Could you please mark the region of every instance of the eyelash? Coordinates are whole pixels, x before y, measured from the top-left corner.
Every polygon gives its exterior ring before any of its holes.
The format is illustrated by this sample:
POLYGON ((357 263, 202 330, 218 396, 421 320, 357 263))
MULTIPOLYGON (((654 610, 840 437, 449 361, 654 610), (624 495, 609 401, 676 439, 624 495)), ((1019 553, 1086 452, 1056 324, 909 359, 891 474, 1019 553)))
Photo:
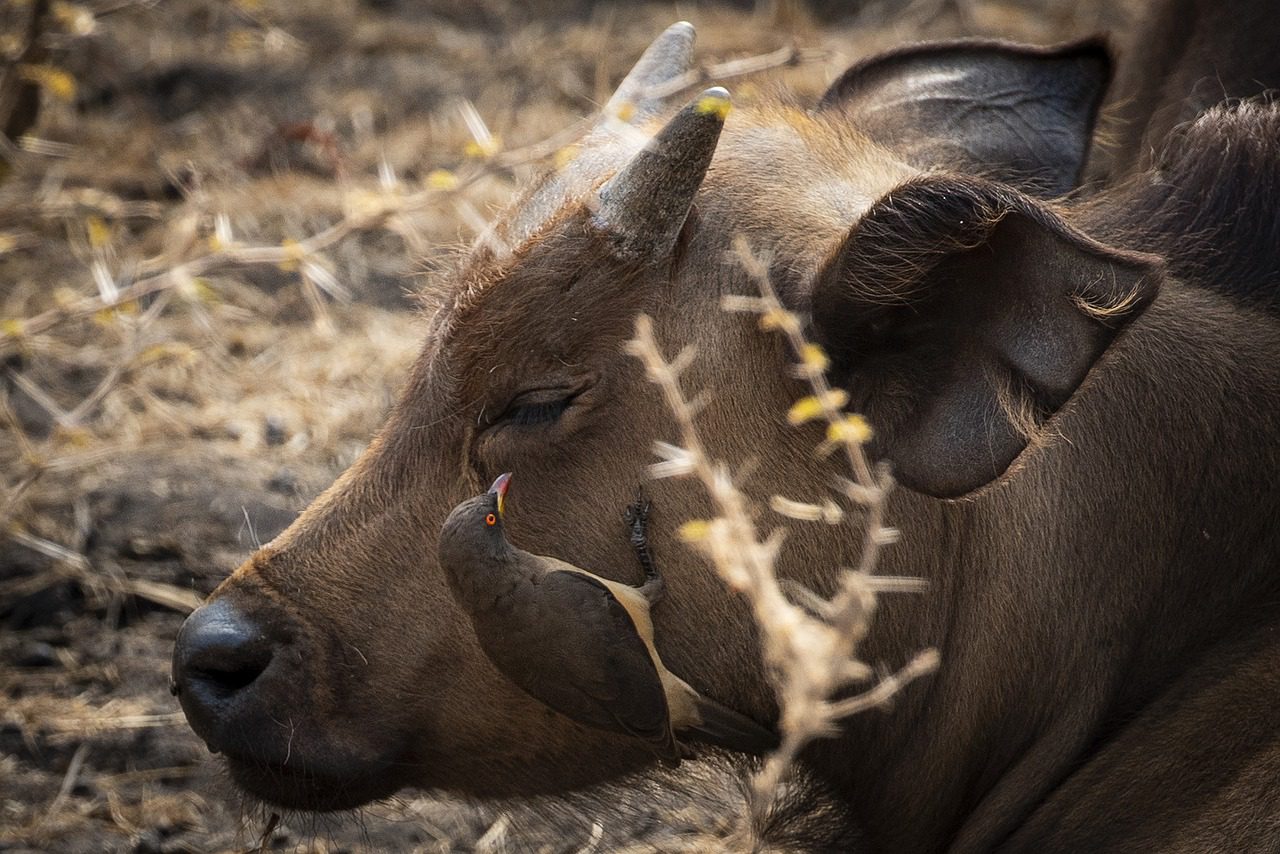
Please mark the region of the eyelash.
POLYGON ((566 396, 555 400, 521 403, 517 403, 509 407, 498 420, 502 422, 521 427, 529 427, 555 423, 568 408, 574 397, 566 396))

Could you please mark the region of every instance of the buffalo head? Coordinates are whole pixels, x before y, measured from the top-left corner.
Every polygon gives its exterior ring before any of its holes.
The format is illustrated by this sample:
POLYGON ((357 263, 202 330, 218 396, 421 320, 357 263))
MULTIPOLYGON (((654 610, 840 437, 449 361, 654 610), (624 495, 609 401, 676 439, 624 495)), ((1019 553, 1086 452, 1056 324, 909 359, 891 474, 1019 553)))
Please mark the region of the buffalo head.
MULTIPOLYGON (((486 662, 436 563, 436 536, 449 509, 505 471, 517 471, 508 517, 509 535, 520 547, 630 580, 632 559, 620 514, 645 477, 654 441, 672 438, 670 415, 638 365, 623 352, 638 312, 652 315, 659 341, 698 348, 685 382, 709 392, 698 425, 716 458, 755 466, 748 491, 816 499, 831 478, 813 433, 788 426, 784 413, 804 391, 788 370, 789 355, 749 319, 721 311, 722 296, 755 291, 729 249, 739 234, 768 259, 776 287, 833 357, 832 376, 877 429, 872 455, 892 461, 905 487, 892 510, 907 539, 893 551, 885 571, 930 577, 937 595, 889 605, 869 641, 873 656, 895 666, 920 647, 942 642, 955 616, 945 602, 953 583, 948 537, 959 498, 1011 478, 1042 450, 1053 422, 1120 334, 1151 300, 1159 278, 1157 262, 1091 241, 1044 200, 1075 185, 1106 76, 1106 56, 1092 43, 1047 50, 974 43, 916 49, 864 63, 843 76, 814 112, 776 105, 731 112, 726 90, 674 95, 690 66, 694 29, 683 22, 668 29, 639 61, 567 164, 538 182, 481 240, 448 284, 429 294, 430 332, 389 419, 363 456, 286 531, 237 570, 185 624, 175 650, 174 678, 192 727, 225 758, 238 784, 267 801, 314 810, 350 807, 412 785, 486 794, 541 792, 586 785, 642 768, 651 755, 628 741, 576 725, 532 701, 486 662)), ((777 714, 746 610, 673 532, 706 504, 688 484, 654 485, 654 551, 665 568, 670 595, 657 614, 657 643, 668 666, 703 693, 761 721, 777 714)), ((858 544, 827 530, 796 529, 781 556, 780 572, 829 590, 833 568, 855 561, 858 544)), ((913 687, 917 712, 931 689, 913 687)), ((864 750, 869 770, 883 762, 864 750)))

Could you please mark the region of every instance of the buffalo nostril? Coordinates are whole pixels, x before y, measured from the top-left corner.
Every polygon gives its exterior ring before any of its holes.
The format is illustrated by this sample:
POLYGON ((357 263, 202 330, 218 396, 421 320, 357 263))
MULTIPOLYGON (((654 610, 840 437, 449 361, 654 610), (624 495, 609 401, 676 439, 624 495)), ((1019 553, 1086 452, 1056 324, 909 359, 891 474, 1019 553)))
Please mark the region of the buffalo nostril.
POLYGON ((257 624, 227 600, 218 600, 194 612, 182 626, 175 646, 174 679, 180 689, 186 683, 197 681, 226 692, 234 692, 251 684, 268 666, 273 656, 273 644, 257 624))
POLYGON ((180 629, 174 648, 172 680, 173 689, 194 729, 207 740, 221 740, 219 733, 233 716, 237 700, 243 701, 253 683, 267 670, 274 656, 275 644, 259 624, 226 599, 219 599, 193 612, 180 629))
POLYGON ((265 650, 237 648, 233 651, 220 650, 218 654, 206 656, 202 659, 196 658, 190 661, 187 674, 189 679, 199 681, 224 692, 232 693, 248 686, 265 670, 271 659, 270 650, 265 650))

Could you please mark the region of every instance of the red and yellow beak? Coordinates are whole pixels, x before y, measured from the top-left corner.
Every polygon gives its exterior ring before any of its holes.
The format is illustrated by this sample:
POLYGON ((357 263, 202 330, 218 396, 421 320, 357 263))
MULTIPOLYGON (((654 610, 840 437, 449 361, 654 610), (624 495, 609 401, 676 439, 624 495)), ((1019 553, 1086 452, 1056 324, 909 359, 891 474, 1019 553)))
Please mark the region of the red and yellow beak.
POLYGON ((503 473, 494 482, 488 492, 497 496, 497 507, 499 515, 504 513, 505 497, 512 477, 512 473, 503 473))

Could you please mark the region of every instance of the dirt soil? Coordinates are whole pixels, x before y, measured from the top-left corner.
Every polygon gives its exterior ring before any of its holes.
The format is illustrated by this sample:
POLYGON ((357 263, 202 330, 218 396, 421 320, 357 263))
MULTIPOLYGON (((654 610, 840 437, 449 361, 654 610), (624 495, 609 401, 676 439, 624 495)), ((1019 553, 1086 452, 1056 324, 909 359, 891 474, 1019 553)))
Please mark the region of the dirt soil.
POLYGON ((26 23, 43 0, 12 0, 0 14, 0 120, 17 145, 0 144, 0 640, 0 851, 104 851, 357 850, 491 851, 708 850, 743 804, 732 767, 638 782, 608 796, 529 804, 474 804, 415 793, 347 817, 288 816, 263 838, 268 811, 242 805, 166 690, 172 641, 185 614, 260 543, 274 536, 361 451, 378 424, 420 342, 412 292, 471 238, 520 181, 547 163, 663 26, 684 17, 697 24, 704 66, 759 55, 767 69, 727 81, 741 104, 782 85, 809 100, 852 61, 903 41, 974 34, 1049 44, 1116 26, 1118 3, 978 0, 842 3, 610 4, 573 0, 421 0, 91 0, 51 4, 34 52, 26 23), (23 116, 11 94, 37 92, 40 112, 23 116))

